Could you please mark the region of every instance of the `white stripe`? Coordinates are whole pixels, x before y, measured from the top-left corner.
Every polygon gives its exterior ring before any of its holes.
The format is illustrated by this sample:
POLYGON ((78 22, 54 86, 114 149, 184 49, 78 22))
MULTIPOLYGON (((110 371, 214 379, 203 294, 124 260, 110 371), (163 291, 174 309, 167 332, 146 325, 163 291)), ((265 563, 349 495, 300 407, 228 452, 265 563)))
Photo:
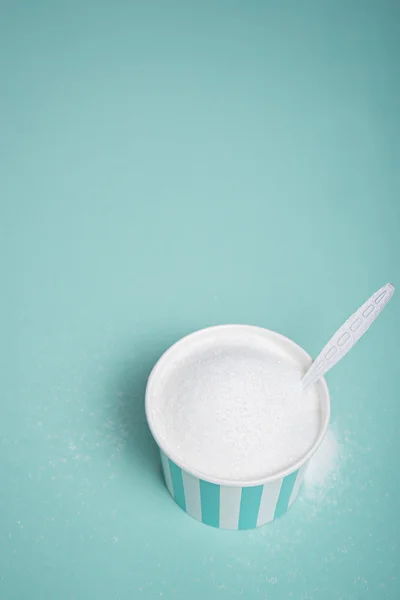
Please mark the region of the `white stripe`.
POLYGON ((298 494, 301 484, 304 478, 304 476, 308 463, 307 464, 302 466, 299 470, 293 489, 291 495, 288 506, 290 507, 296 498, 298 494))
POLYGON ((238 530, 240 508, 242 488, 240 487, 236 487, 220 486, 220 520, 219 527, 225 529, 231 529, 238 530))
POLYGON ((165 480, 166 485, 171 496, 174 497, 171 477, 168 459, 164 453, 160 451, 161 457, 162 467, 163 469, 165 480))
POLYGON ((200 483, 199 479, 186 472, 182 469, 182 477, 184 489, 185 496, 186 512, 193 517, 201 521, 202 519, 201 507, 200 490, 200 483))
POLYGON ((275 511, 279 496, 283 479, 279 479, 271 483, 265 484, 262 494, 259 510, 257 522, 257 526, 260 526, 273 520, 275 511))

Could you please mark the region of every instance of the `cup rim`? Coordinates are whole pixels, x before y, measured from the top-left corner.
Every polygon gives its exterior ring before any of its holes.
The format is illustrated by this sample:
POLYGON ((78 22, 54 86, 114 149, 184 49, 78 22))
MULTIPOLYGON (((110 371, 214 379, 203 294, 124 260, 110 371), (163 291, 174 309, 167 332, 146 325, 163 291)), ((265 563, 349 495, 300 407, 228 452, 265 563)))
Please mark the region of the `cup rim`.
POLYGON ((291 339, 277 332, 259 326, 235 324, 227 324, 208 327, 193 332, 181 338, 167 349, 158 360, 151 371, 146 387, 145 398, 145 410, 147 422, 151 432, 159 448, 168 458, 185 471, 199 479, 222 486, 239 487, 251 487, 261 485, 282 479, 296 471, 308 462, 322 442, 327 431, 330 419, 330 395, 325 378, 321 377, 319 381, 321 389, 320 400, 324 405, 324 417, 321 421, 320 431, 312 447, 299 459, 287 467, 269 475, 253 479, 239 480, 213 476, 196 469, 186 463, 164 443, 158 434, 151 412, 151 407, 155 400, 153 389, 161 371, 171 360, 178 347, 182 349, 185 345, 189 348, 196 338, 211 332, 217 333, 222 330, 235 329, 250 333, 258 333, 289 345, 306 363, 311 364, 312 358, 304 349, 291 339))

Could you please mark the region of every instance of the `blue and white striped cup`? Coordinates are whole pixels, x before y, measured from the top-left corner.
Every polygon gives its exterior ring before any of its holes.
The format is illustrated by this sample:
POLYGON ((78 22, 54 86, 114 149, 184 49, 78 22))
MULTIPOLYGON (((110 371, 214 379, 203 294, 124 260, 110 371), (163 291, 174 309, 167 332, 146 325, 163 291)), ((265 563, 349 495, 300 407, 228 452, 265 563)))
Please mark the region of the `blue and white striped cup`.
POLYGON ((309 460, 321 444, 328 427, 330 415, 330 400, 328 388, 323 378, 317 383, 320 402, 320 430, 313 446, 306 454, 288 468, 260 480, 248 481, 239 481, 209 477, 192 469, 179 457, 174 455, 159 436, 153 422, 151 407, 157 403, 157 394, 153 392, 164 370, 174 362, 177 357, 181 358, 195 344, 207 337, 220 338, 225 341, 237 333, 248 338, 249 346, 256 337, 270 338, 304 365, 304 372, 312 362, 311 357, 293 341, 275 332, 258 327, 242 325, 225 325, 213 327, 198 331, 180 340, 164 353, 154 368, 150 376, 146 391, 146 414, 150 429, 160 449, 163 472, 166 485, 171 495, 179 506, 188 514, 201 522, 218 528, 238 530, 250 529, 261 526, 285 514, 297 497, 309 460))

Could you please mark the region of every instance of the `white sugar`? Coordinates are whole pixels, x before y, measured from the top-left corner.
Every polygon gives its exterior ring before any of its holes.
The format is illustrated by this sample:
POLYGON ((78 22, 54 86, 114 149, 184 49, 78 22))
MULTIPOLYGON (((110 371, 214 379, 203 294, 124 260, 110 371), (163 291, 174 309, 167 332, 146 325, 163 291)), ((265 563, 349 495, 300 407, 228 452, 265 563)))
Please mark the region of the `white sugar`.
POLYGON ((221 344, 201 349, 174 363, 173 368, 163 375, 159 399, 153 411, 153 417, 158 432, 166 447, 188 467, 207 476, 235 480, 253 480, 271 475, 291 465, 307 453, 315 441, 320 427, 319 399, 315 386, 304 394, 300 382, 304 369, 292 356, 281 351, 274 352, 239 344, 221 344))

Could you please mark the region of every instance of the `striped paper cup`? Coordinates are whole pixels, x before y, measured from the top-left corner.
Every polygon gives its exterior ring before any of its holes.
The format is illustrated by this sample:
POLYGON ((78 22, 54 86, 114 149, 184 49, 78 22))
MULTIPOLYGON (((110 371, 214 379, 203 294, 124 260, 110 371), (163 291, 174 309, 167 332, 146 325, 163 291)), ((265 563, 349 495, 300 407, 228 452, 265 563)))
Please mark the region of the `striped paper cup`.
POLYGON ((330 414, 330 400, 328 388, 323 378, 317 383, 321 415, 319 432, 314 444, 307 453, 289 467, 262 479, 241 481, 218 478, 197 471, 185 463, 183 459, 170 450, 158 434, 154 421, 152 407, 156 406, 158 398, 155 388, 159 386, 162 375, 166 369, 185 356, 196 345, 208 339, 225 341, 239 337, 251 346, 257 337, 269 340, 296 358, 306 371, 312 360, 305 350, 288 338, 275 332, 258 327, 243 325, 223 325, 200 330, 183 338, 166 351, 154 367, 148 381, 146 392, 146 414, 150 429, 160 449, 163 472, 166 485, 171 495, 179 506, 188 514, 201 522, 218 528, 238 530, 249 529, 261 526, 285 514, 297 497, 309 460, 321 444, 328 427, 330 414))

